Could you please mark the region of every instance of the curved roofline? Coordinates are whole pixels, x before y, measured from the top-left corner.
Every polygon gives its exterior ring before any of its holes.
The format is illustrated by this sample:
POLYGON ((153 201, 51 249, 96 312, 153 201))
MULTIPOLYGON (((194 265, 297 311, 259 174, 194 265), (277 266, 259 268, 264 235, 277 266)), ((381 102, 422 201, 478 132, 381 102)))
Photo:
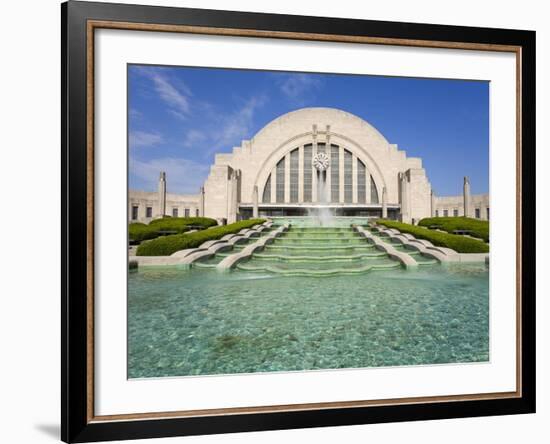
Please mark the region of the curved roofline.
MULTIPOLYGON (((351 117, 361 123, 364 124, 376 134, 384 141, 389 144, 389 142, 383 134, 374 126, 364 119, 356 115, 345 110, 339 108, 329 107, 305 107, 290 111, 279 116, 269 122, 260 129, 252 138, 253 139, 259 136, 262 132, 276 123, 276 122, 281 120, 290 115, 309 112, 316 110, 327 110, 333 112, 343 113, 351 117)), ((320 129, 320 133, 325 130, 320 129)))

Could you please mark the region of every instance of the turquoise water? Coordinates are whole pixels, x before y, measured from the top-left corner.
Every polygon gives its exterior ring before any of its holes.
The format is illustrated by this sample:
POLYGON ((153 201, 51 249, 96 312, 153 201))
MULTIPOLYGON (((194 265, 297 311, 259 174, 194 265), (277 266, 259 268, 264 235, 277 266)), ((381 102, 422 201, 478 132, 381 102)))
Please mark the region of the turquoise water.
MULTIPOLYGON (((224 274, 211 269, 197 268, 188 271, 175 268, 144 268, 129 275, 128 307, 128 374, 130 378, 221 374, 452 363, 482 362, 489 360, 489 297, 488 270, 484 264, 465 264, 446 266, 435 264, 412 271, 398 267, 359 274, 324 277, 287 276, 264 272, 239 270, 224 274)), ((309 252, 298 242, 274 244, 265 254, 284 253, 284 257, 308 255, 319 257, 327 252, 319 245, 311 245, 309 252)), ((333 255, 376 253, 368 244, 358 245, 336 239, 329 246, 333 255)), ((275 263, 284 268, 303 267, 290 260, 256 257, 249 264, 275 263)), ((364 259, 368 261, 388 261, 383 255, 364 259)))

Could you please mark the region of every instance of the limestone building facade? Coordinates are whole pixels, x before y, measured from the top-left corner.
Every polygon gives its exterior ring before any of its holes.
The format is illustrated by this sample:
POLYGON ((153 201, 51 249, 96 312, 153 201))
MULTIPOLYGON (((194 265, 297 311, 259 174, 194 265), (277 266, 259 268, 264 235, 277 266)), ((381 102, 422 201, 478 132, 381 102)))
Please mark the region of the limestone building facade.
POLYGON ((146 221, 163 215, 180 216, 204 215, 228 223, 253 217, 308 216, 326 208, 336 215, 347 216, 387 217, 413 223, 425 217, 450 215, 469 215, 487 220, 489 213, 489 195, 471 196, 467 185, 462 196, 438 197, 434 194, 420 158, 410 157, 396 145, 391 143, 375 128, 364 120, 345 111, 331 108, 303 108, 280 116, 268 124, 249 140, 245 140, 230 153, 217 154, 204 185, 196 195, 181 195, 166 193, 166 176, 161 172, 157 192, 129 191, 129 221, 146 221))

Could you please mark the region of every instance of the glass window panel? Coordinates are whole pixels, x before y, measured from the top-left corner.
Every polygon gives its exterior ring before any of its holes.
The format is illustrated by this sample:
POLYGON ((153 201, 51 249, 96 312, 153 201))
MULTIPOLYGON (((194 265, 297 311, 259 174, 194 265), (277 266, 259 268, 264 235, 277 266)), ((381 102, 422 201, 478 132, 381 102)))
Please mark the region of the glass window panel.
POLYGON ((352 153, 346 150, 344 152, 344 203, 351 203, 353 198, 352 181, 352 153))
POLYGON ((284 203, 285 169, 285 159, 284 157, 277 163, 276 170, 276 203, 284 203))
POLYGON ((265 184, 263 192, 262 201, 264 203, 270 203, 271 199, 271 174, 270 174, 265 184))
POLYGON ((295 148, 290 154, 290 202, 297 203, 298 201, 298 197, 299 189, 298 185, 299 169, 299 150, 295 148))
POLYGON ((304 170, 304 191, 303 196, 304 202, 312 202, 312 144, 304 145, 303 172, 304 170))
POLYGON ((366 203, 366 166, 362 161, 358 159, 357 162, 357 180, 358 196, 357 194, 358 199, 358 203, 366 203))
POLYGON ((371 182, 371 203, 376 204, 380 203, 379 202, 379 197, 377 188, 373 178, 372 179, 372 175, 370 178, 371 182))
POLYGON ((331 157, 330 161, 331 177, 331 202, 335 203, 339 202, 339 194, 340 190, 339 177, 340 170, 339 161, 339 154, 340 148, 336 145, 331 145, 331 157))

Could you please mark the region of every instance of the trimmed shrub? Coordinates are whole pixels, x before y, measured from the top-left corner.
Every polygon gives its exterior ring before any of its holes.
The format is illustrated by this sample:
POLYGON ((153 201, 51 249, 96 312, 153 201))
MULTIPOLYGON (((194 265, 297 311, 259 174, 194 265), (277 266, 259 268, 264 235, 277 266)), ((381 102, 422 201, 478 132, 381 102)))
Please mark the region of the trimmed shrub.
POLYGON ((450 248, 460 253, 484 253, 489 252, 489 245, 481 241, 467 237, 429 229, 421 226, 417 226, 389 220, 377 220, 377 224, 396 229, 403 233, 407 233, 411 234, 417 238, 430 241, 433 245, 450 248))
POLYGON ((152 239, 158 237, 157 231, 153 226, 153 228, 148 225, 141 223, 131 223, 129 225, 128 236, 130 241, 141 242, 145 240, 152 239))
POLYGON ((189 230, 189 225, 198 226, 202 229, 217 225, 216 220, 210 218, 198 217, 177 218, 171 217, 164 217, 164 218, 152 220, 149 224, 137 223, 133 223, 129 224, 129 240, 136 242, 140 242, 156 238, 159 236, 158 231, 175 231, 178 233, 183 233, 189 230))
POLYGON ((419 223, 420 226, 428 227, 434 225, 439 225, 441 230, 451 233, 455 230, 470 230, 473 237, 474 236, 482 239, 486 242, 489 242, 489 222, 487 221, 465 217, 435 217, 429 218, 422 219, 419 223))
POLYGON ((150 227, 153 227, 158 230, 171 230, 180 231, 178 230, 186 231, 187 226, 191 225, 196 226, 200 226, 202 229, 217 225, 216 220, 210 218, 202 217, 164 217, 166 218, 156 219, 152 220, 149 224, 150 227))
POLYGON ((167 256, 181 250, 198 247, 204 242, 211 240, 216 240, 228 234, 234 234, 245 228, 250 228, 255 225, 265 222, 265 219, 250 219, 231 224, 217 227, 206 230, 185 234, 170 235, 158 238, 139 245, 136 254, 139 256, 167 256))

